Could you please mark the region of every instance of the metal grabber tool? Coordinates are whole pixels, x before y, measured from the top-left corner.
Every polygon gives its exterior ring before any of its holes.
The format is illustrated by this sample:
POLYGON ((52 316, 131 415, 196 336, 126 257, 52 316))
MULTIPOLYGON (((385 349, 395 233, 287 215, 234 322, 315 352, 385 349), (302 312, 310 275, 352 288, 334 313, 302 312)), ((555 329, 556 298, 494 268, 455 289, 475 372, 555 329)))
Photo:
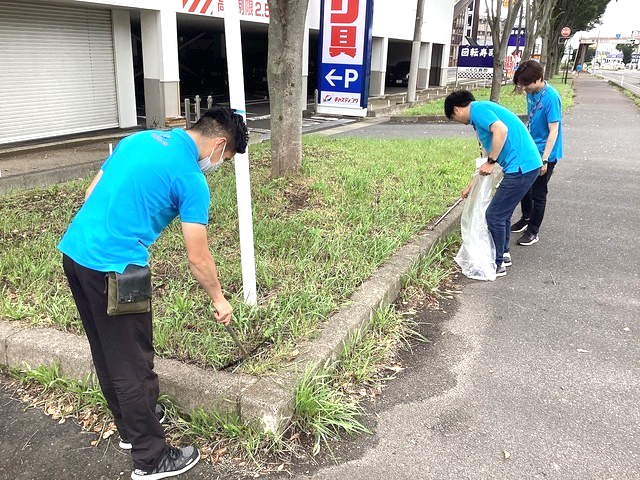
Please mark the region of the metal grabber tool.
POLYGON ((242 358, 243 360, 249 357, 249 354, 243 345, 240 341, 235 330, 231 324, 231 323, 225 325, 225 327, 228 332, 237 346, 240 350, 242 354, 242 358))

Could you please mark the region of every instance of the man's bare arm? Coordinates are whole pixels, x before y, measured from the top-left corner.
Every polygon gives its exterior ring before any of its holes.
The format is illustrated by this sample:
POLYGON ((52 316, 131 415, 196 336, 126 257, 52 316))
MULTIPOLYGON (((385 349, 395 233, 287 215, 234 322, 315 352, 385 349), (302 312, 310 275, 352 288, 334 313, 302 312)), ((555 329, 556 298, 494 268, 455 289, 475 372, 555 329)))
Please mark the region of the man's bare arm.
POLYGON ((219 281, 215 262, 209 250, 206 226, 201 224, 182 222, 182 229, 190 268, 195 278, 206 292, 211 298, 216 311, 215 316, 217 321, 224 324, 228 324, 231 319, 232 307, 223 295, 219 281))

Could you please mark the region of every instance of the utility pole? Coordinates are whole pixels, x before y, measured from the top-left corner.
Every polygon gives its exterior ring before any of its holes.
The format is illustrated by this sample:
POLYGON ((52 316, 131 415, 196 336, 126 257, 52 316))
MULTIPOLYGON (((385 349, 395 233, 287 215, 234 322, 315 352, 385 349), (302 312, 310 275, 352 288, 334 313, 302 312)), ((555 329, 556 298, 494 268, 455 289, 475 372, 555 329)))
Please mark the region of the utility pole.
POLYGON ((421 45, 421 30, 423 21, 424 7, 424 0, 417 0, 416 20, 415 23, 410 66, 408 88, 408 94, 407 98, 408 102, 415 102, 418 71, 421 45))

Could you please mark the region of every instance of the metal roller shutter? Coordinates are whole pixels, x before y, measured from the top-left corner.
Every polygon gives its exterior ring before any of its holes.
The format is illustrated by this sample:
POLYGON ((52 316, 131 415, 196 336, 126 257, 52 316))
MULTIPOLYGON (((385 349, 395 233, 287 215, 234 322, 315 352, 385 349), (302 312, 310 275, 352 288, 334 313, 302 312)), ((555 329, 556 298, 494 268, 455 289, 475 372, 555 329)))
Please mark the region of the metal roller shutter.
POLYGON ((0 128, 0 144, 8 143, 116 127, 118 123, 111 16, 111 11, 64 6, 0 0, 0 113, 2 121, 0 128))

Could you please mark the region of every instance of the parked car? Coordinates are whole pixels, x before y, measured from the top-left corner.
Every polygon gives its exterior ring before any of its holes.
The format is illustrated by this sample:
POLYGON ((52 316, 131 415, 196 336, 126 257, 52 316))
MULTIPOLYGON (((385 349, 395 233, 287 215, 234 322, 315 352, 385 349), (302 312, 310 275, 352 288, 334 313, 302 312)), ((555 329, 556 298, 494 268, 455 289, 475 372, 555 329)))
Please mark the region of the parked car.
POLYGON ((386 81, 387 86, 408 86, 409 73, 410 67, 410 61, 400 61, 395 66, 391 67, 387 70, 386 81))

